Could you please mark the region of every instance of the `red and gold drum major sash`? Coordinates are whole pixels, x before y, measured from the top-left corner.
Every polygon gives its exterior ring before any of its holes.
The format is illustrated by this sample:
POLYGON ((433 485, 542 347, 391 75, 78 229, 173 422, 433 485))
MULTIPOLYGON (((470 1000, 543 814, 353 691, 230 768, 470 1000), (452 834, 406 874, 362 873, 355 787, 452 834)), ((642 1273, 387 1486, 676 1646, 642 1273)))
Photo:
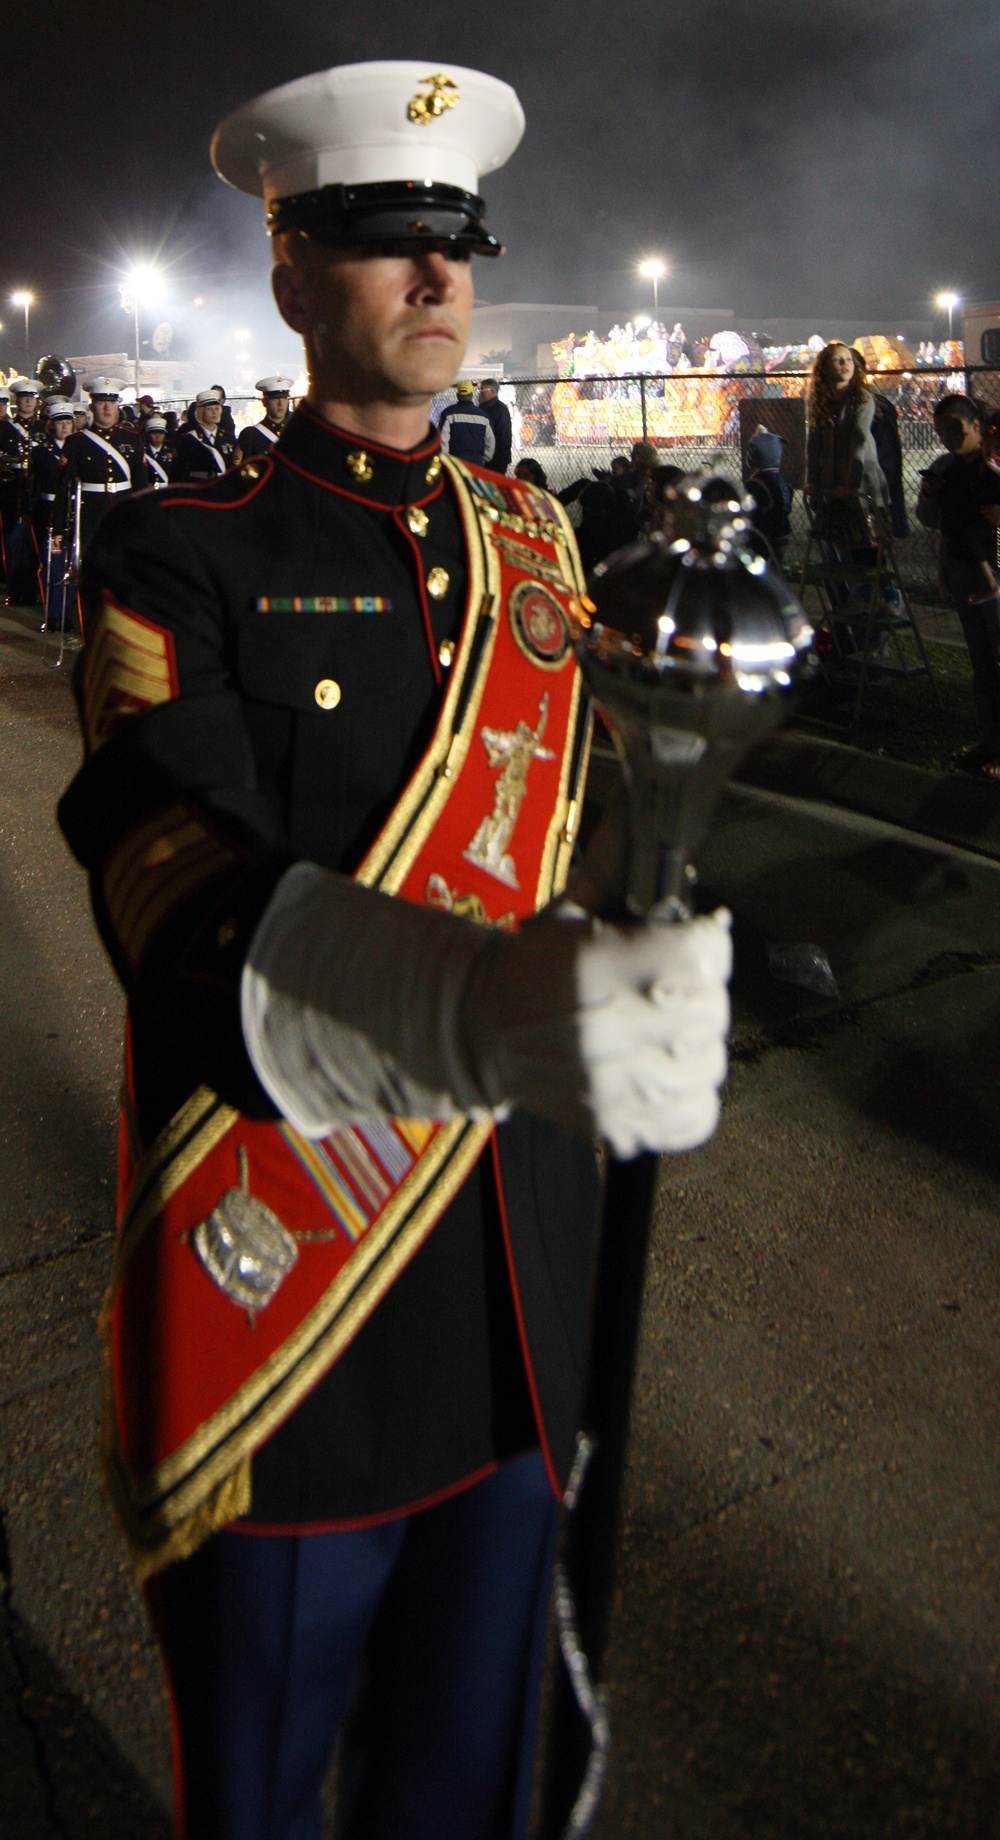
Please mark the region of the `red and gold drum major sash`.
MULTIPOLYGON (((372 1120, 309 1142, 284 1122, 254 1123, 201 1088, 172 1120, 132 1173, 122 1213, 108 1310, 112 1389, 104 1452, 110 1490, 142 1577, 186 1553, 250 1506, 250 1458, 341 1354, 422 1243, 483 1151, 493 1126, 465 1116, 445 1124, 411 1119, 372 1120)), ((356 876, 368 886, 498 927, 513 928, 565 886, 589 746, 589 728, 570 644, 565 604, 579 586, 577 552, 561 506, 536 489, 445 460, 461 507, 469 557, 469 598, 444 704, 428 750, 356 876)))

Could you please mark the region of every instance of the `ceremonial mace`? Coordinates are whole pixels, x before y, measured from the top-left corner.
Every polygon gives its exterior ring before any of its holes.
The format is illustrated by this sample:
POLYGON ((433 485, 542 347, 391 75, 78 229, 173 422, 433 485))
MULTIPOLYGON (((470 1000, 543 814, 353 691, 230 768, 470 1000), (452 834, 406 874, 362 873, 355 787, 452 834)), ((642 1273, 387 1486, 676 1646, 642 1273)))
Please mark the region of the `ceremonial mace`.
MULTIPOLYGON (((666 511, 670 529, 634 544, 597 567, 572 611, 576 654, 587 688, 611 735, 622 766, 628 801, 628 850, 624 917, 682 924, 691 918, 692 858, 722 787, 748 748, 774 730, 790 711, 796 688, 813 667, 811 626, 784 580, 750 549, 746 508, 730 481, 697 473, 680 481, 666 511)), ((575 1840, 589 1831, 599 1799, 611 1739, 600 1680, 606 1639, 635 1362, 658 1158, 645 1152, 628 1161, 609 1160, 598 1254, 581 1434, 570 1485, 555 1587, 556 1621, 565 1668, 557 1671, 544 1747, 538 1840, 575 1840)))

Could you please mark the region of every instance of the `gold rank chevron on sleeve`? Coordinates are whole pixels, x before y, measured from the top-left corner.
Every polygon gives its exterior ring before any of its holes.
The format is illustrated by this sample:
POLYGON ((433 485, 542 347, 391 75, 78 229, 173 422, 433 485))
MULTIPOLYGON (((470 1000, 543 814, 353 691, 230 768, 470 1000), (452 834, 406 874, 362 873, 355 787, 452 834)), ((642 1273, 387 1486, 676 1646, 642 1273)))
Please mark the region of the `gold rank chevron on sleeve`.
POLYGON ((108 914, 118 942, 134 970, 138 972, 148 945, 159 928, 192 893, 221 877, 238 862, 237 852, 218 837, 190 807, 178 801, 135 828, 109 853, 103 873, 103 891, 108 914))
POLYGON ((105 742, 121 719, 178 696, 178 685, 173 634, 124 606, 105 590, 98 613, 89 627, 81 674, 82 719, 88 748, 92 753, 105 742))

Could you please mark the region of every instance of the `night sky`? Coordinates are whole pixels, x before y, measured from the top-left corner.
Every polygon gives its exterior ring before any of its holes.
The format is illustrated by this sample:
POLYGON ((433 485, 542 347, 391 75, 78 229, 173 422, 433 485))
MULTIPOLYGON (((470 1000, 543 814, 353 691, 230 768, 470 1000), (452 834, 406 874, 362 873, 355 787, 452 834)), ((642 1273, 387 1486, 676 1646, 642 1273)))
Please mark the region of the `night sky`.
POLYGON ((31 352, 128 349, 129 327, 114 282, 131 257, 157 255, 170 269, 170 297, 160 314, 177 327, 177 350, 207 355, 241 324, 252 328, 261 363, 288 362, 294 350, 266 306, 267 247, 260 204, 224 188, 211 171, 207 147, 218 119, 261 90, 329 64, 375 57, 417 57, 433 69, 458 61, 492 71, 517 87, 528 117, 527 135, 509 167, 486 183, 490 221, 509 245, 501 265, 477 264, 478 289, 485 298, 595 303, 649 311, 648 287, 634 273, 643 254, 663 254, 672 264, 660 305, 733 306, 744 315, 860 316, 873 326, 926 313, 930 296, 949 285, 968 298, 1000 297, 1000 225, 995 198, 1000 21, 996 0, 734 0, 553 0, 486 7, 450 0, 389 0, 348 9, 315 0, 147 0, 7 0, 3 10, 3 200, 0 218, 0 364, 23 362, 23 321, 6 302, 15 286, 35 291, 31 352))

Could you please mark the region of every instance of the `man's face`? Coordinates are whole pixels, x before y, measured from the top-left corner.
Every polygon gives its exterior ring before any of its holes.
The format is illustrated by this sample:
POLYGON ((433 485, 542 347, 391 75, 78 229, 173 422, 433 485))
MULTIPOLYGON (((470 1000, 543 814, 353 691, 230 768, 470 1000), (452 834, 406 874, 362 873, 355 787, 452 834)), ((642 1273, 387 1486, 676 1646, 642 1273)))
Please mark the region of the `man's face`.
POLYGON ((480 402, 488 402, 493 400, 497 393, 489 383, 481 383, 479 389, 480 402))
POLYGON ((975 421, 965 421, 960 415, 950 412, 934 416, 934 424, 939 440, 951 455, 967 456, 977 451, 982 446, 982 431, 979 423, 975 421))
POLYGON ((264 400, 265 411, 267 418, 276 423, 281 421, 288 415, 290 398, 288 392, 265 393, 264 400))
POLYGON ((103 397, 92 398, 91 407, 95 426, 99 429, 109 429, 115 426, 119 418, 120 408, 118 401, 114 399, 103 397))
POLYGON ((37 408, 37 399, 33 394, 17 395, 16 404, 18 418, 28 423, 34 416, 37 408))
POLYGON ((210 432, 214 431, 218 426, 221 419, 222 405, 218 400, 202 405, 198 405, 195 412, 197 420, 210 432))
POLYGON ((329 399, 382 401, 398 404, 425 401, 454 382, 468 339, 473 293, 470 256, 441 245, 401 245, 395 253, 373 253, 327 248, 293 235, 280 239, 272 285, 281 314, 306 340, 313 390, 329 399))

